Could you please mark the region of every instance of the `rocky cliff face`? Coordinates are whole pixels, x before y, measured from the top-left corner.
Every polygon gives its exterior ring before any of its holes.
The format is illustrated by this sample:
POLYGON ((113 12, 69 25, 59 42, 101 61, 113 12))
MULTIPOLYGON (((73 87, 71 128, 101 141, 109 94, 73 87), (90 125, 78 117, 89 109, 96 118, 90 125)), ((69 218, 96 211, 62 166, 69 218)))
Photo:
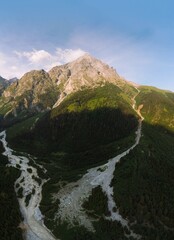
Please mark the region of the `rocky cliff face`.
POLYGON ((23 95, 26 91, 32 91, 34 95, 35 94, 40 94, 44 93, 46 88, 48 88, 52 86, 52 81, 49 77, 49 76, 44 70, 36 71, 35 70, 25 74, 21 79, 16 82, 13 83, 9 88, 4 91, 3 96, 5 97, 15 97, 23 95), (12 96, 12 92, 15 95, 13 96, 12 96))
POLYGON ((3 109, 6 116, 10 114, 17 116, 17 115, 21 114, 22 111, 26 111, 31 113, 43 111, 47 109, 51 108, 57 99, 57 89, 54 85, 51 78, 49 76, 44 70, 39 70, 41 71, 32 71, 28 73, 27 73, 19 80, 10 85, 3 93, 1 99, 0 103, 1 111, 3 109))

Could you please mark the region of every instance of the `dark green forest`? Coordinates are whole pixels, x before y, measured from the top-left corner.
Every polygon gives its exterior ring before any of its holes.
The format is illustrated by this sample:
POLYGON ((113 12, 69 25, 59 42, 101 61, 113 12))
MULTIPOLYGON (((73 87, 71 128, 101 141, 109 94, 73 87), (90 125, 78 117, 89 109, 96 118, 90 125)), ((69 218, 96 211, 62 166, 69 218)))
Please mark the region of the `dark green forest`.
POLYGON ((143 123, 143 136, 139 145, 134 149, 116 166, 115 175, 112 184, 114 188, 114 197, 121 213, 124 217, 129 219, 133 229, 144 237, 141 239, 152 240, 156 239, 163 240, 163 239, 170 240, 174 239, 174 207, 173 203, 174 195, 174 149, 174 136, 171 132, 170 134, 163 128, 143 123))

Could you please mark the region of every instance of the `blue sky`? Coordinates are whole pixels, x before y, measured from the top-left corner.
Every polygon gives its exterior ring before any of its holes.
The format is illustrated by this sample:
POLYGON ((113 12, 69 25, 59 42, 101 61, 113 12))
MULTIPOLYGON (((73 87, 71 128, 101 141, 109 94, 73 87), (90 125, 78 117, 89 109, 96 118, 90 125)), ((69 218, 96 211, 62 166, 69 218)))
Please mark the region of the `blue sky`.
POLYGON ((32 69, 38 69, 42 68, 49 70, 52 66, 64 63, 72 60, 83 54, 83 52, 88 52, 92 55, 104 61, 115 68, 119 74, 127 79, 141 84, 152 85, 162 88, 174 91, 174 16, 173 12, 174 6, 174 1, 170 0, 106 0, 63 0, 0 0, 0 75, 8 78, 16 76, 20 77, 23 73, 32 69))

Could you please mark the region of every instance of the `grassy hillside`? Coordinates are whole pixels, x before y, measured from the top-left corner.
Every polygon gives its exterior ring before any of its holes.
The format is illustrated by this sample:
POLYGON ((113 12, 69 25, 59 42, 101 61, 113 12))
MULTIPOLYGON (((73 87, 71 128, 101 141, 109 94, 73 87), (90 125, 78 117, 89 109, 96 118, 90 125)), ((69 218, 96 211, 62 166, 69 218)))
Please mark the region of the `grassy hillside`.
POLYGON ((141 111, 143 116, 145 117, 146 122, 147 122, 154 125, 159 125, 165 127, 166 129, 174 131, 174 93, 167 91, 162 90, 152 87, 151 87, 144 86, 140 87, 140 93, 137 98, 137 103, 138 105, 143 104, 143 107, 141 111))
POLYGON ((134 114, 136 113, 132 110, 130 98, 118 87, 112 84, 108 83, 101 87, 96 88, 92 89, 87 89, 80 91, 77 92, 66 97, 66 98, 61 104, 61 105, 56 108, 53 109, 51 113, 51 117, 53 118, 63 113, 76 112, 80 112, 84 110, 94 110, 98 108, 104 107, 113 108, 119 108, 124 112, 127 114, 134 114))

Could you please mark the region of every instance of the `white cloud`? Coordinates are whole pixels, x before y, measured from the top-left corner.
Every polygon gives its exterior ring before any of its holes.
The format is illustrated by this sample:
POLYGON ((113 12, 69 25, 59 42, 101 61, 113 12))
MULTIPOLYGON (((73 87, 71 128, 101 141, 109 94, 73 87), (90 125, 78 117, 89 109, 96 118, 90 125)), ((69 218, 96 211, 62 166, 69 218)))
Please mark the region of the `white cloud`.
POLYGON ((36 50, 34 49, 33 51, 29 52, 21 52, 15 51, 15 54, 20 58, 25 57, 30 62, 33 64, 42 62, 46 60, 49 60, 47 61, 51 60, 52 57, 51 54, 44 50, 36 50))
POLYGON ((71 50, 73 49, 64 49, 64 50, 60 48, 57 48, 57 49, 56 53, 58 58, 59 58, 61 62, 65 62, 64 63, 73 61, 78 58, 85 54, 87 52, 85 52, 81 49, 71 50))
POLYGON ((19 78, 20 77, 25 73, 31 70, 36 69, 44 69, 48 71, 53 67, 59 65, 72 61, 85 54, 85 53, 86 52, 81 49, 77 48, 78 49, 66 49, 56 48, 54 52, 52 53, 49 52, 43 49, 39 50, 34 49, 31 51, 14 51, 10 54, 6 54, 2 52, 0 52, 0 75, 1 75, 6 78, 18 77, 19 78))
POLYGON ((24 52, 14 51, 14 52, 18 58, 23 59, 21 58, 25 58, 29 63, 37 66, 42 64, 47 66, 48 65, 53 66, 51 65, 60 64, 58 65, 65 63, 70 62, 85 54, 85 53, 83 50, 79 49, 67 49, 57 48, 55 52, 55 53, 52 54, 44 50, 39 50, 33 49, 33 50, 29 52, 25 51, 24 52))

